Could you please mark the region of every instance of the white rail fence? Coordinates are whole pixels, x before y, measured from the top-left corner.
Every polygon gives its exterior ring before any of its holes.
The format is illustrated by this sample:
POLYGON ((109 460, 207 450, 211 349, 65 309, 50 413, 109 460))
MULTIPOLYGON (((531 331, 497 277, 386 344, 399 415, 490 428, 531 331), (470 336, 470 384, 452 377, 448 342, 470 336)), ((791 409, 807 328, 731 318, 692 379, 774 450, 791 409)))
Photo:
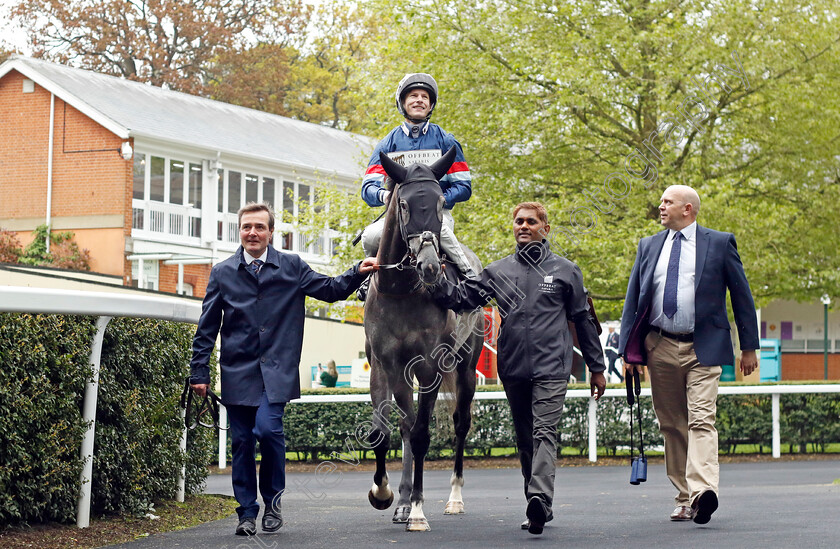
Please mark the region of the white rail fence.
MULTIPOLYGON (((724 386, 719 388, 719 394, 734 395, 761 394, 771 394, 772 432, 772 454, 774 458, 780 458, 781 452, 780 429, 780 394, 828 393, 840 393, 840 384, 823 384, 821 385, 766 385, 744 386, 724 386)), ((590 391, 585 389, 572 389, 567 392, 566 398, 589 398, 588 419, 588 453, 589 461, 597 462, 597 401, 590 396, 590 391)), ((349 395, 305 395, 295 402, 325 403, 330 402, 370 402, 370 394, 351 394, 349 395)), ((476 392, 475 400, 502 400, 506 399, 504 391, 493 391, 491 392, 476 392)), ((626 398, 626 389, 606 389, 604 397, 626 398)), ((650 397, 651 393, 650 388, 642 388, 641 395, 650 397)), ((222 442, 220 438, 220 466, 222 466, 222 442)))
MULTIPOLYGON (((197 324, 202 305, 174 298, 138 296, 127 294, 0 286, 0 312, 47 314, 85 315, 98 317, 97 330, 91 345, 90 361, 93 373, 86 386, 83 407, 83 420, 89 426, 83 437, 80 453, 84 465, 80 477, 80 491, 77 507, 77 527, 84 528, 89 526, 91 497, 90 483, 92 478, 93 453, 101 351, 104 332, 111 318, 116 317, 147 318, 197 324)), ((771 385, 720 387, 719 394, 770 394, 772 398, 772 456, 779 459, 781 453, 779 405, 780 394, 827 393, 840 393, 840 384, 817 385, 771 385)), ((588 437, 589 461, 597 462, 597 402, 591 398, 589 390, 568 390, 567 398, 589 398, 588 437)), ((347 395, 306 395, 294 402, 309 403, 348 402, 370 402, 370 394, 351 394, 347 395)), ((220 429, 218 455, 219 467, 226 467, 226 431, 220 429)), ((505 400, 504 391, 491 392, 476 392, 476 400, 505 400)), ((184 468, 179 473, 178 501, 184 501, 184 468)), ((626 397, 625 389, 607 389, 605 397, 626 397)), ((220 423, 225 426, 227 419, 226 410, 221 406, 220 423)), ((186 451, 186 429, 184 429, 181 442, 181 450, 186 451)), ((650 396, 650 388, 642 388, 642 396, 650 396)))

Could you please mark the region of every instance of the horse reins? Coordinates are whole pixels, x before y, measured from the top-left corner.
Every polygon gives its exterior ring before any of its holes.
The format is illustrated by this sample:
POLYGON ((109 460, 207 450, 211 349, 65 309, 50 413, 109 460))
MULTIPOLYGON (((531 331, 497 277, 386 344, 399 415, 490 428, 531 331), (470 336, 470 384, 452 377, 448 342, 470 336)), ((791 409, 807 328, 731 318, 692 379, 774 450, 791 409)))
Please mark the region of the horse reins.
POLYGON ((180 399, 180 406, 186 410, 185 419, 185 427, 189 430, 193 430, 199 426, 210 428, 217 428, 223 430, 227 430, 227 428, 220 425, 219 416, 221 400, 208 386, 205 396, 199 400, 194 396, 194 392, 191 388, 189 375, 185 381, 185 386, 180 399), (202 421, 202 417, 205 413, 209 413, 213 423, 206 423, 202 421))

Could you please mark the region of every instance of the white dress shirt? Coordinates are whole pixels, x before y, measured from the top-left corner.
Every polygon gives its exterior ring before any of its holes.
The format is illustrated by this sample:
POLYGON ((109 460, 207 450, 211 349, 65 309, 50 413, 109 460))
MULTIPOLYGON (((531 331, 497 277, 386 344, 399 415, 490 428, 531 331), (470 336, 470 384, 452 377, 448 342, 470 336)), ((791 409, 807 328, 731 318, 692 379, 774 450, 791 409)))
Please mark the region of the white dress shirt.
POLYGON ((243 250, 243 255, 247 265, 250 266, 255 259, 259 259, 265 263, 267 259, 268 251, 267 253, 268 248, 266 248, 260 257, 256 258, 250 255, 247 251, 243 250))
POLYGON ((664 294, 668 265, 676 231, 670 229, 654 270, 653 283, 653 301, 649 318, 650 324, 668 332, 680 334, 693 332, 695 324, 695 275, 697 242, 696 235, 698 225, 694 222, 688 226, 682 229, 683 240, 681 244, 677 293, 677 310, 673 318, 668 318, 663 311, 664 294))

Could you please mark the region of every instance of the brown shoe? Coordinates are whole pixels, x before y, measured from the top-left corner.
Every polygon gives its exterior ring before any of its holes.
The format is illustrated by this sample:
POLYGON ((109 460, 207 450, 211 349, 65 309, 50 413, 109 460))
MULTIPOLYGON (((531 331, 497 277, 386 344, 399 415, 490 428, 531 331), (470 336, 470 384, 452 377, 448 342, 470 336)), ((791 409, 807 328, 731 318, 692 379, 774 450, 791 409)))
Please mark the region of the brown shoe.
POLYGON ((670 515, 670 521, 687 521, 692 520, 693 516, 693 512, 690 506, 677 506, 674 510, 670 515))

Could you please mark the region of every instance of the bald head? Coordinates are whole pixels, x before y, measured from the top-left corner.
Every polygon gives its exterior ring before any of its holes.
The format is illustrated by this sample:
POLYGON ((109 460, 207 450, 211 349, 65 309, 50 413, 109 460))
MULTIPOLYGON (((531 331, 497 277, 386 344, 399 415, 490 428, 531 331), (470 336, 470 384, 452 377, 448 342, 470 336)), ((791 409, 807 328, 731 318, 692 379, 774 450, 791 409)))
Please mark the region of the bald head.
POLYGON ((700 208, 700 199, 698 194, 693 188, 683 185, 672 185, 665 190, 662 196, 659 208, 661 224, 667 228, 674 230, 680 230, 686 227, 695 221, 700 208))

